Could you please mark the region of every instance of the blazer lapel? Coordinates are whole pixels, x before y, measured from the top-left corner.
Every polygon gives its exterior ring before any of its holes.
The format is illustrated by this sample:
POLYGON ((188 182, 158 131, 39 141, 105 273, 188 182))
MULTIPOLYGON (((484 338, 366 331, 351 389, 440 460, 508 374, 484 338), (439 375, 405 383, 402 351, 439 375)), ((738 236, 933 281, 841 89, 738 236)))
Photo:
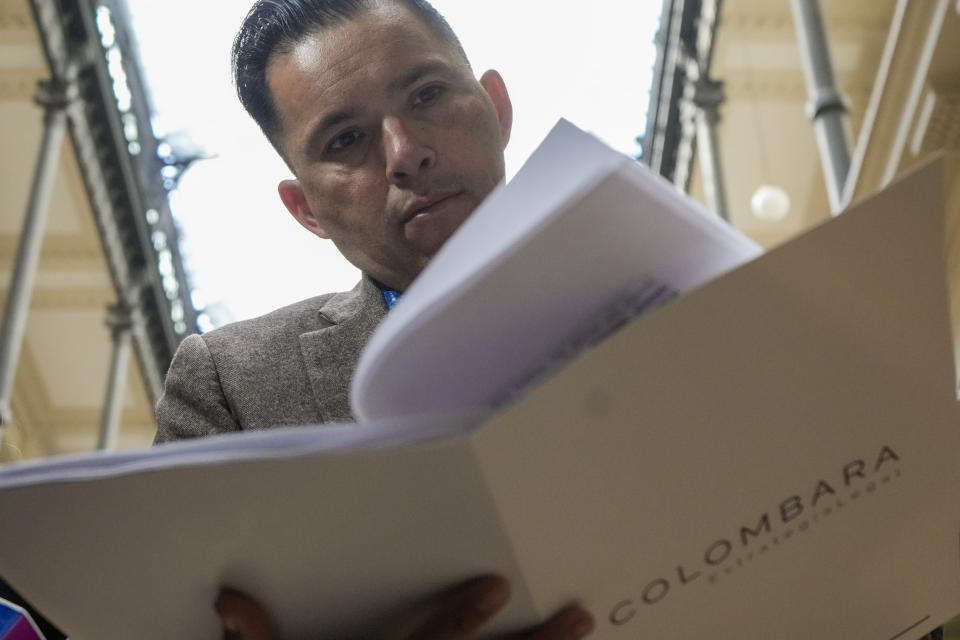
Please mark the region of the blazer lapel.
POLYGON ((360 283, 351 291, 333 295, 319 310, 319 322, 322 328, 301 334, 299 340, 308 376, 316 402, 321 423, 347 421, 352 419, 349 401, 350 382, 360 354, 376 327, 386 315, 386 305, 381 291, 371 279, 364 275, 360 283))

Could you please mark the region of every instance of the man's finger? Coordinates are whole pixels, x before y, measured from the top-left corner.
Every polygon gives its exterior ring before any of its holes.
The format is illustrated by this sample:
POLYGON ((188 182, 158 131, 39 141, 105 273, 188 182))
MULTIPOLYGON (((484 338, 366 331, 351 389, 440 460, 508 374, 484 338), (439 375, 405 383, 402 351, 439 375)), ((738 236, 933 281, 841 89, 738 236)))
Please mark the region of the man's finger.
POLYGON ((492 576, 485 576, 476 579, 442 597, 420 616, 415 623, 404 625, 404 630, 395 636, 396 640, 433 640, 440 637, 449 640, 467 639, 509 600, 509 585, 503 578, 492 576))
POLYGON ((578 640, 587 636, 593 631, 595 624, 591 614, 578 605, 572 605, 563 609, 548 620, 535 628, 509 636, 507 640, 578 640))
POLYGON ((266 611, 257 601, 243 593, 229 588, 223 588, 218 595, 214 605, 223 625, 224 633, 224 640, 275 640, 270 617, 266 611))

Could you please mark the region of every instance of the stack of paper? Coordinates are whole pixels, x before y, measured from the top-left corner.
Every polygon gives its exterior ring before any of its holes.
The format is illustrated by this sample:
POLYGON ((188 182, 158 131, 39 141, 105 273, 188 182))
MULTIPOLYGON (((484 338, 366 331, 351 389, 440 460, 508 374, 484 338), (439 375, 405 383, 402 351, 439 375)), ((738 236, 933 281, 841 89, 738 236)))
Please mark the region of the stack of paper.
POLYGON ((260 597, 281 623, 283 637, 375 637, 392 618, 439 590, 480 573, 499 572, 512 581, 514 598, 489 629, 492 634, 534 623, 574 599, 598 617, 597 639, 774 636, 782 640, 861 637, 882 640, 919 637, 960 609, 960 486, 956 474, 960 442, 943 258, 943 182, 941 165, 931 165, 859 207, 766 255, 744 264, 758 249, 636 165, 562 124, 512 183, 494 194, 442 251, 371 341, 355 380, 354 397, 363 427, 314 427, 232 435, 166 445, 141 453, 77 457, 0 469, 0 573, 76 640, 203 638, 219 633, 210 605, 219 585, 230 584, 260 597))

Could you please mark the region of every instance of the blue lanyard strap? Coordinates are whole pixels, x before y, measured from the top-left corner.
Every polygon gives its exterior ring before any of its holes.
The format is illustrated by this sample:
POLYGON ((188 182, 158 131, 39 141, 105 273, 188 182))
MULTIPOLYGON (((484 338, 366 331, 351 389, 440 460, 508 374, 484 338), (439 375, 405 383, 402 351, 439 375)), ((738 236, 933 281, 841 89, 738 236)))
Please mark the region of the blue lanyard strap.
POLYGON ((388 310, 392 310, 399 300, 401 295, 400 293, 391 289, 381 288, 388 310))

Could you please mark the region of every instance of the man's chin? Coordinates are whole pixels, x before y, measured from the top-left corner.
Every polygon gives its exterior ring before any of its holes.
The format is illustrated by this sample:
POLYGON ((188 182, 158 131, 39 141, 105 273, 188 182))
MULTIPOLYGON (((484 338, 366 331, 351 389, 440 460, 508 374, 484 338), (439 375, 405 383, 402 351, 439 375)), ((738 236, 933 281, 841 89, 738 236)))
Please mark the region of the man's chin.
POLYGON ((404 225, 404 236, 409 247, 418 254, 430 258, 435 255, 461 225, 464 219, 458 217, 444 216, 433 214, 428 214, 424 216, 417 216, 404 225))

